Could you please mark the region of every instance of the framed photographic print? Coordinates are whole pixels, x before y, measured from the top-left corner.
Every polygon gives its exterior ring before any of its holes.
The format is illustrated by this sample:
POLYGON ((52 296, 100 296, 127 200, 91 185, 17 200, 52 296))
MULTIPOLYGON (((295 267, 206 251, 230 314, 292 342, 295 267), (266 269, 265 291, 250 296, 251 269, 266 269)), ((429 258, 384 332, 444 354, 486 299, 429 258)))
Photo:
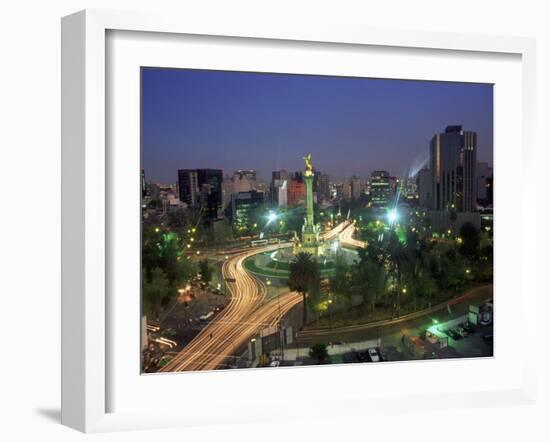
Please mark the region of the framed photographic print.
POLYGON ((528 351, 535 325, 526 320, 535 295, 528 258, 532 246, 521 227, 533 216, 533 195, 517 182, 529 171, 534 88, 533 43, 530 39, 341 28, 280 28, 240 23, 220 24, 100 11, 85 11, 63 19, 63 423, 84 431, 191 425, 329 415, 350 415, 415 408, 468 407, 474 397, 479 404, 524 403, 532 400, 535 367, 513 349, 528 351), (526 324, 521 334, 514 333, 516 323, 526 324), (181 406, 181 396, 194 406, 181 406))

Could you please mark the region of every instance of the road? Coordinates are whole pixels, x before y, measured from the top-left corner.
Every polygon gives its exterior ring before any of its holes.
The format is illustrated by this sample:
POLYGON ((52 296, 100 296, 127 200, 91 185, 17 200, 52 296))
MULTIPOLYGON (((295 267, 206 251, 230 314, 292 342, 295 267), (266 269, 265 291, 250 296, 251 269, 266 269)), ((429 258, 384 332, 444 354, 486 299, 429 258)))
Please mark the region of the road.
POLYGON ((354 221, 343 228, 339 236, 342 245, 354 248, 362 248, 366 247, 366 242, 360 241, 353 238, 356 228, 354 221))
MULTIPOLYGON (((236 280, 226 283, 232 297, 226 308, 167 364, 158 371, 163 372, 210 370, 224 367, 227 360, 235 359, 239 349, 246 345, 251 338, 263 328, 277 324, 281 317, 301 301, 301 295, 294 292, 286 292, 270 300, 266 299, 267 287, 263 281, 246 270, 243 264, 246 259, 253 255, 291 246, 291 242, 277 245, 269 245, 246 250, 237 254, 233 254, 223 263, 222 274, 225 279, 236 280)), ((330 231, 323 234, 323 239, 330 239, 339 234, 345 233, 350 227, 354 229, 353 225, 346 222, 340 224, 330 231)))
POLYGON ((493 285, 488 285, 470 289, 463 294, 444 303, 439 304, 431 308, 395 319, 340 327, 304 330, 300 332, 297 339, 301 345, 327 341, 336 342, 340 341, 349 342, 377 338, 383 335, 387 338, 399 337, 403 334, 407 335, 412 334, 423 328, 434 319, 442 322, 467 313, 470 304, 478 304, 493 297, 493 285))

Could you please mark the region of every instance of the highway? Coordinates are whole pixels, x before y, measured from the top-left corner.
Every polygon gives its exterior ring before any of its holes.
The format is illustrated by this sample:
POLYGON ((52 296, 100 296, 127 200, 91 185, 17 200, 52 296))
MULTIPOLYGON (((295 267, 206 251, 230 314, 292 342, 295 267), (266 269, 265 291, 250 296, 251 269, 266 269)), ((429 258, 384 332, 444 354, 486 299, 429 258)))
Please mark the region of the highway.
MULTIPOLYGON (((253 255, 291 246, 291 242, 252 248, 230 256, 224 263, 222 267, 223 278, 236 281, 226 283, 231 295, 231 299, 225 309, 170 361, 163 367, 158 372, 168 372, 206 370, 212 370, 225 367, 226 361, 235 359, 239 349, 243 347, 252 337, 265 327, 276 325, 283 316, 302 300, 301 294, 293 292, 285 292, 270 300, 266 300, 267 286, 262 280, 246 271, 243 264, 246 259, 253 255)), ((323 239, 327 240, 341 234, 347 235, 348 229, 351 229, 350 238, 354 229, 353 225, 344 222, 322 235, 323 239)))

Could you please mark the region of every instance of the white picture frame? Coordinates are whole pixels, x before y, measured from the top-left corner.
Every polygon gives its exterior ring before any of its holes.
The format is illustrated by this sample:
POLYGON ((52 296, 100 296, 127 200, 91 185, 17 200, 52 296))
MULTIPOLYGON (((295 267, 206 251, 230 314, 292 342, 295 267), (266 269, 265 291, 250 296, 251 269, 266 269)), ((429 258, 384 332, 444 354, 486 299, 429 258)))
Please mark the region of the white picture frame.
MULTIPOLYGON (((375 46, 381 48, 425 49, 483 54, 511 54, 521 57, 521 122, 521 154, 524 175, 528 173, 534 162, 535 67, 535 41, 525 38, 367 29, 325 24, 309 24, 298 27, 283 24, 242 22, 220 23, 197 19, 94 10, 87 10, 63 18, 62 25, 62 343, 62 424, 87 432, 209 424, 223 421, 220 414, 207 416, 199 406, 193 414, 160 408, 150 411, 110 411, 108 396, 112 387, 109 376, 110 352, 108 328, 111 320, 106 290, 109 276, 108 243, 112 240, 108 226, 109 210, 108 161, 106 125, 108 88, 106 82, 107 45, 106 36, 109 31, 136 31, 178 35, 218 36, 291 42, 330 43, 375 46)), ((364 397, 333 396, 328 400, 313 399, 305 416, 344 415, 363 414, 383 410, 407 410, 413 403, 416 409, 467 407, 475 401, 477 405, 532 403, 535 399, 536 358, 526 358, 512 383, 501 388, 450 393, 420 395, 405 397, 395 390, 377 398, 376 402, 364 397), (330 407, 337 403, 337 412, 330 407)), ((536 256, 535 245, 529 241, 525 232, 521 232, 521 295, 517 301, 518 311, 524 312, 537 301, 534 271, 528 264, 527 256, 536 256)), ((241 421, 284 419, 298 415, 300 405, 283 409, 278 405, 259 407, 257 400, 250 404, 240 403, 241 421)), ((536 192, 521 187, 522 201, 521 219, 535 219, 536 192)), ((532 321, 524 330, 527 352, 537 327, 532 321)), ((224 382, 237 382, 235 376, 215 373, 225 377, 224 382)), ((201 376, 204 384, 204 374, 185 374, 185 376, 201 376)), ((245 371, 238 374, 240 378, 247 375, 245 371)), ((295 375, 287 370, 286 377, 295 375)), ((169 375, 164 382, 171 383, 169 375)))

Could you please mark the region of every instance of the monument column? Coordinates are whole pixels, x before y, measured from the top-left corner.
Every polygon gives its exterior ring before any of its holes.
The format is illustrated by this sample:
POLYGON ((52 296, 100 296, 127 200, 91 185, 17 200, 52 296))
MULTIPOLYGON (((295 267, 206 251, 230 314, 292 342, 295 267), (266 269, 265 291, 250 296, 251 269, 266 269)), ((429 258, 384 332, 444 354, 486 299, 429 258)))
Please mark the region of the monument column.
POLYGON ((314 224, 313 198, 313 194, 312 190, 313 184, 313 179, 314 177, 312 172, 307 169, 304 173, 304 179, 306 187, 306 222, 307 226, 313 226, 314 224))

